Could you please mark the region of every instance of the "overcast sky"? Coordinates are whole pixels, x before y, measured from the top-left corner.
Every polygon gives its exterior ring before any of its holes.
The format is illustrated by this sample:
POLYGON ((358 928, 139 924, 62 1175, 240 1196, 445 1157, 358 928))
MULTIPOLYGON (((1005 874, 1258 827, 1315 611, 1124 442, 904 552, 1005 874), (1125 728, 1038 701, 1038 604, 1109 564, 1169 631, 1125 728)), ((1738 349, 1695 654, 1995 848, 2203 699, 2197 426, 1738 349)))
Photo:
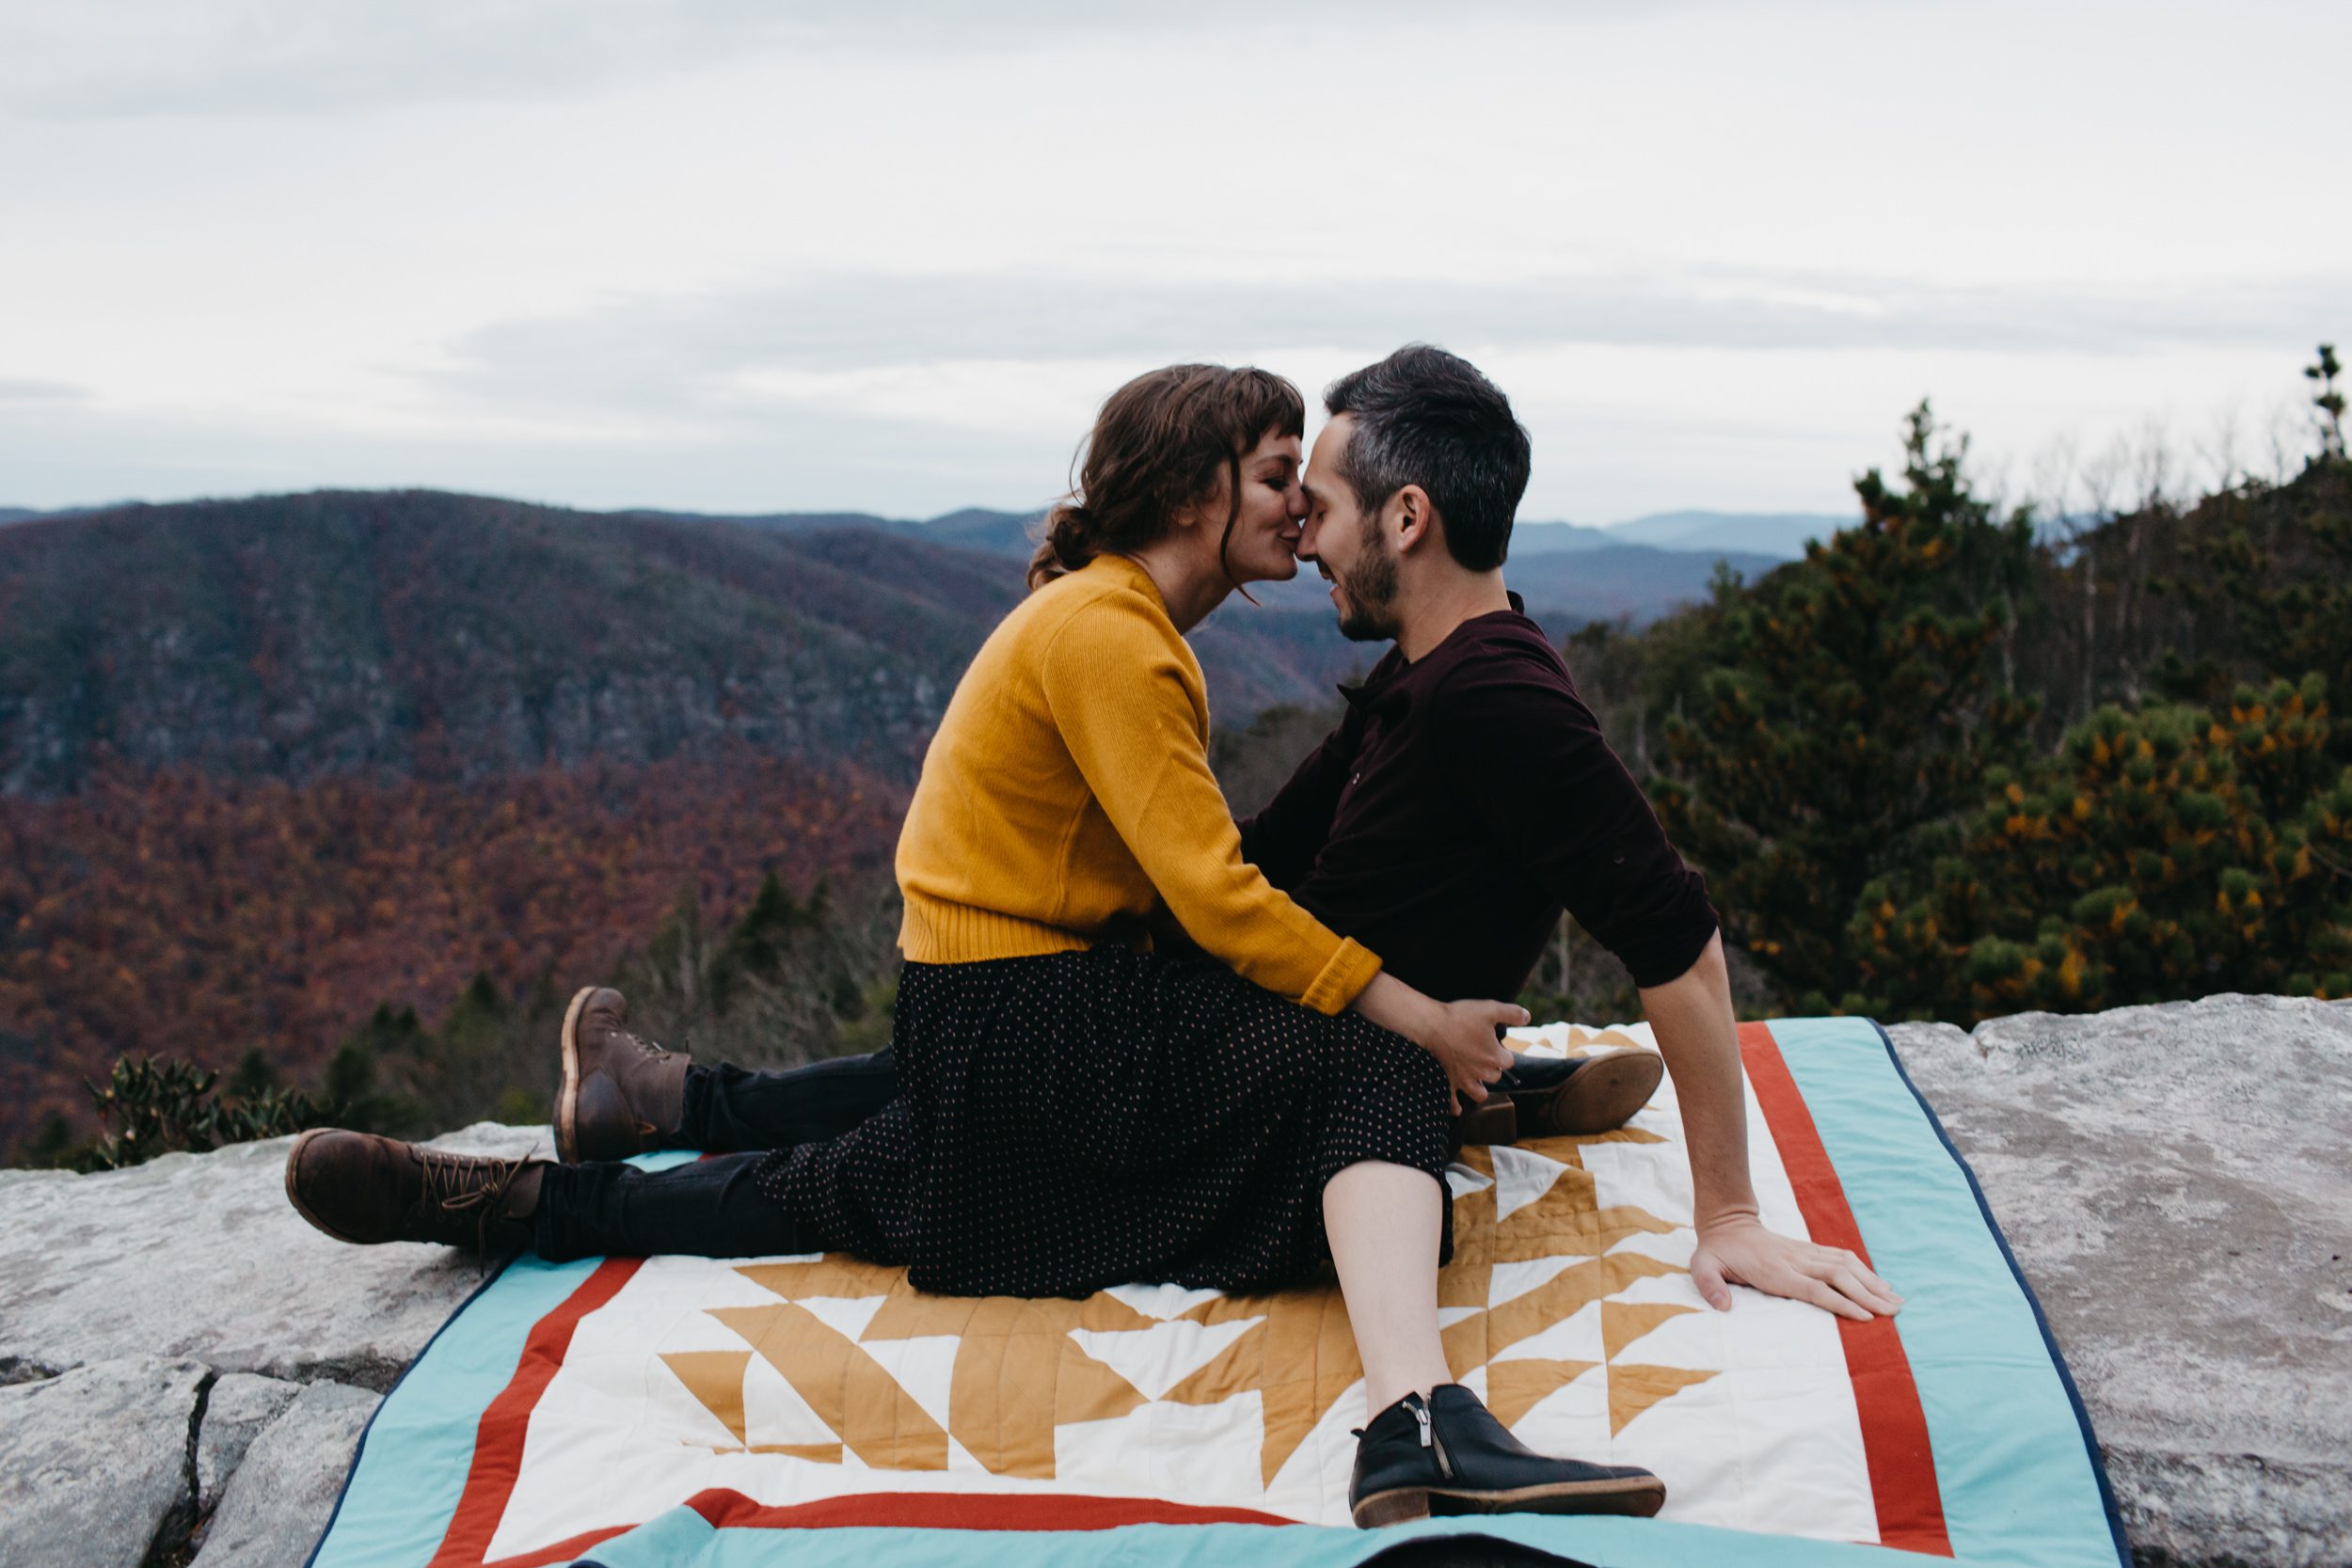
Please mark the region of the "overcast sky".
POLYGON ((2344 199, 2352 6, 2331 3, 1489 4, 1184 4, 531 0, 0 0, 0 503, 40 506, 345 485, 428 484, 592 506, 930 513, 1041 504, 1060 487, 1095 404, 1127 375, 1180 357, 1260 362, 1308 388, 1412 339, 1470 355, 1512 394, 1536 442, 1527 516, 1605 522, 1668 508, 1843 511, 1855 470, 1894 460, 1899 417, 1924 394, 2020 489, 2066 440, 2087 454, 2162 422, 2186 465, 2227 448, 2259 467, 2318 340, 2352 343, 2352 203, 2344 199))

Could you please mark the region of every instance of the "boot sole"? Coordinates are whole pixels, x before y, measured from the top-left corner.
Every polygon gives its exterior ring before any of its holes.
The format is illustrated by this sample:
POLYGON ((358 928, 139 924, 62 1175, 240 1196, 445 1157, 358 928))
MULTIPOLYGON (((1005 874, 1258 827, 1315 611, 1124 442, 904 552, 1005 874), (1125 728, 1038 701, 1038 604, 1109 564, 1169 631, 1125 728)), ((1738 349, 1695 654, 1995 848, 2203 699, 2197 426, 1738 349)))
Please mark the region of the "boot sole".
POLYGON ((1564 1514, 1613 1514, 1644 1518, 1655 1516, 1662 1506, 1666 1490, 1662 1481, 1654 1478, 1640 1482, 1613 1480, 1559 1483, 1487 1492, 1466 1492, 1437 1488, 1402 1488, 1370 1496, 1352 1506, 1352 1517, 1358 1528, 1372 1528, 1431 1517, 1508 1513, 1535 1513, 1564 1514))
POLYGON ((314 1228, 332 1238, 349 1244, 360 1245, 369 1244, 328 1225, 304 1202, 296 1187, 295 1173, 304 1149, 314 1139, 325 1135, 333 1129, 311 1129, 298 1134, 288 1154, 284 1177, 286 1193, 291 1205, 314 1228))
POLYGON ((1646 1050, 1625 1050, 1598 1059, 1580 1069, 1549 1097, 1519 1101, 1517 1130, 1520 1137, 1592 1135, 1620 1128, 1647 1103, 1663 1079, 1663 1058, 1646 1050))
POLYGON ((558 1158, 564 1164, 578 1164, 577 1124, 580 1085, 580 1061, 576 1032, 587 1000, 597 988, 588 987, 580 989, 569 1004, 561 1031, 563 1078, 554 1118, 558 1158))

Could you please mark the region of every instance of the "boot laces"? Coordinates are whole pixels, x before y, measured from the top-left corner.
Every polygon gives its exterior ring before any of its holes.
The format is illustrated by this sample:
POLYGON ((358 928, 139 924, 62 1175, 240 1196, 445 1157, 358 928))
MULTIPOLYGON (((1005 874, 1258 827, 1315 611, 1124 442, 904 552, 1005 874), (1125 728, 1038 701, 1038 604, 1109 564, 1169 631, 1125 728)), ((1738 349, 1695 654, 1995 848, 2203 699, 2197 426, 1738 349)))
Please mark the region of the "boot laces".
POLYGON ((653 1062, 666 1061, 677 1053, 633 1033, 623 1031, 621 1037, 632 1044, 644 1059, 653 1062))
POLYGON ((606 1026, 608 1030, 606 1037, 607 1048, 624 1043, 634 1051, 641 1059, 651 1062, 659 1062, 678 1054, 616 1023, 606 1026))
POLYGON ((453 1218, 473 1217, 477 1253, 488 1257, 488 1228, 499 1216, 507 1191, 528 1162, 527 1158, 503 1160, 460 1155, 421 1148, 416 1151, 421 1167, 421 1204, 442 1215, 453 1218))

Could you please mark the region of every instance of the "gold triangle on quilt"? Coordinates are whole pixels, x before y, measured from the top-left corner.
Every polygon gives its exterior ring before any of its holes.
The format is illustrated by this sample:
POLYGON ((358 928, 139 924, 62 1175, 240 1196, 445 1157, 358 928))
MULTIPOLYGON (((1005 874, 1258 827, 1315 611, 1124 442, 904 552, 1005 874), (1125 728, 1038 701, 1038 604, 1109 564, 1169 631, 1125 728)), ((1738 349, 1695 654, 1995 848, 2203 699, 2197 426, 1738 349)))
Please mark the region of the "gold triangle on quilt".
POLYGON ((1718 1374, 1713 1370, 1612 1363, 1608 1370, 1611 1431, 1613 1437, 1642 1414, 1685 1389, 1706 1382, 1718 1374))
POLYGON ((742 1380, 752 1354, 750 1351, 671 1352, 660 1357, 689 1393, 730 1433, 739 1446, 749 1448, 742 1380))
POLYGON ((1491 1412, 1507 1428, 1517 1423, 1537 1403, 1600 1364, 1592 1361, 1529 1358, 1516 1358, 1489 1363, 1486 1369, 1486 1402, 1491 1412))
POLYGON ((1650 1332, 1667 1320, 1698 1310, 1687 1305, 1662 1303, 1629 1304, 1605 1300, 1601 1307, 1602 1334, 1605 1358, 1613 1363, 1627 1346, 1650 1332))
POLYGON ((764 1361, 777 1370, 815 1414, 864 1463, 878 1469, 930 1470, 946 1469, 947 1434, 889 1372, 845 1335, 796 1302, 780 1302, 767 1306, 713 1309, 708 1315, 742 1338, 764 1361))

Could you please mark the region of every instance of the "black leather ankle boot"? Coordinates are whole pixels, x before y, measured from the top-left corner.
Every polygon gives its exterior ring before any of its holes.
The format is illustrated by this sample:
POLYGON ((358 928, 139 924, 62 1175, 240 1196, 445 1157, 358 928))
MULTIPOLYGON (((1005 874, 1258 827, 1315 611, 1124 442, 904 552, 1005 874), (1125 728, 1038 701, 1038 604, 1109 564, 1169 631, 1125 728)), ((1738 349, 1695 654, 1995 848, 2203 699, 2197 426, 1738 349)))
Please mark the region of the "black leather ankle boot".
POLYGON ((1519 1512, 1654 1515, 1662 1504, 1666 1489, 1657 1475, 1638 1467, 1599 1465, 1541 1455, 1521 1445, 1468 1388, 1453 1383, 1435 1387, 1426 1401, 1414 1393, 1385 1409, 1360 1433, 1350 1494, 1352 1516, 1359 1527, 1371 1528, 1436 1515, 1519 1512))

